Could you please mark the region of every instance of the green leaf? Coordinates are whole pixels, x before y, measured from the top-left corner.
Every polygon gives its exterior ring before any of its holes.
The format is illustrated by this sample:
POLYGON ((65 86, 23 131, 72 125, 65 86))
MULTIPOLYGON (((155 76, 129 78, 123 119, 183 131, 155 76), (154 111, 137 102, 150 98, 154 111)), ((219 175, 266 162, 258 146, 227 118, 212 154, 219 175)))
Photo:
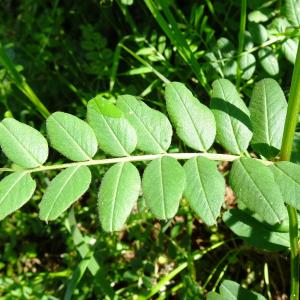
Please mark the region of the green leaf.
POLYGON ((24 168, 34 168, 39 166, 43 164, 46 160, 48 156, 48 145, 47 141, 40 132, 33 128, 14 119, 10 118, 5 118, 0 124, 0 144, 2 149, 5 154, 10 160, 24 168))
POLYGON ((251 12, 248 15, 248 19, 250 22, 261 23, 259 22, 264 22, 268 21, 268 17, 265 13, 264 14, 262 10, 255 10, 251 12))
POLYGON ((222 67, 222 71, 225 77, 231 79, 232 81, 235 77, 237 72, 237 62, 234 60, 227 60, 223 63, 222 67))
POLYGON ((218 73, 220 76, 224 77, 222 70, 218 62, 217 63, 218 59, 213 52, 205 52, 204 57, 208 62, 211 68, 213 68, 217 74, 218 73))
POLYGON ((165 156, 164 157, 156 159, 149 163, 144 172, 142 181, 142 185, 144 197, 147 206, 158 219, 169 219, 174 217, 178 209, 179 205, 185 186, 185 173, 181 165, 173 158, 165 156))
POLYGON ((250 24, 249 22, 249 31, 251 34, 253 41, 258 45, 260 45, 267 41, 268 37, 268 32, 266 28, 261 24, 251 22, 250 24))
POLYGON ((240 58, 240 66, 243 72, 241 77, 243 78, 241 79, 247 80, 251 79, 252 76, 255 71, 256 67, 256 60, 254 56, 251 53, 243 52, 240 58))
POLYGON ((292 39, 287 39, 282 45, 282 50, 284 55, 287 60, 293 64, 295 64, 297 51, 298 47, 298 42, 292 39))
POLYGON ((238 203, 240 202, 251 211, 256 213, 266 222, 271 225, 274 225, 283 221, 286 217, 287 213, 280 190, 277 184, 275 183, 272 171, 260 162, 250 158, 241 158, 234 161, 230 174, 230 183, 238 199, 238 203))
POLYGON ((29 201, 36 188, 36 183, 27 172, 16 172, 5 177, 1 180, 0 185, 0 220, 4 219, 4 218, 24 205, 28 201, 29 201))
POLYGON ((300 24, 300 0, 285 0, 284 7, 284 13, 286 17, 291 24, 295 26, 299 26, 300 24))
POLYGON ((235 154, 239 154, 246 151, 252 137, 252 125, 249 116, 250 114, 248 109, 239 95, 234 85, 226 79, 219 79, 213 82, 213 86, 211 104, 211 108, 215 118, 217 127, 217 141, 227 150, 235 154))
POLYGON ((216 53, 219 57, 220 58, 226 57, 227 58, 233 57, 233 56, 235 53, 235 49, 233 43, 228 39, 224 37, 222 37, 218 39, 216 44, 214 48, 213 49, 214 53, 216 53))
POLYGON ((209 300, 227 300, 225 299, 219 294, 215 292, 211 291, 212 292, 208 292, 207 297, 206 299, 209 300))
POLYGON ((199 102, 185 86, 184 84, 177 82, 172 82, 166 86, 165 95, 168 113, 179 137, 184 143, 195 150, 204 151, 208 150, 214 142, 216 131, 216 126, 213 114, 207 107, 199 102))
POLYGON ((283 162, 278 162, 270 166, 270 168, 274 175, 275 180, 279 187, 281 191, 282 195, 284 199, 284 202, 294 207, 299 210, 300 210, 300 166, 290 162, 282 161, 283 162))
POLYGON ((273 157, 277 155, 281 146, 282 139, 287 108, 287 103, 283 92, 280 86, 275 80, 267 78, 262 80, 255 84, 252 95, 249 108, 250 110, 250 116, 253 126, 253 139, 251 143, 255 151, 256 151, 268 158, 273 157))
POLYGON ((55 112, 48 118, 46 123, 47 127, 48 136, 50 140, 51 146, 66 157, 74 161, 83 161, 92 159, 97 151, 97 140, 95 135, 91 127, 86 123, 77 117, 67 113, 61 112, 55 112))
POLYGON ((272 76, 276 76, 279 72, 279 66, 278 61, 274 53, 273 52, 272 48, 268 47, 266 47, 259 50, 258 53, 259 60, 262 67, 265 71, 267 73, 272 76))
POLYGON ((165 115, 160 112, 155 110, 151 108, 141 101, 138 101, 135 96, 125 95, 123 96, 119 96, 117 100, 117 105, 124 113, 126 117, 129 121, 136 131, 137 135, 137 148, 142 151, 155 154, 159 153, 163 153, 167 151, 170 145, 172 136, 172 127, 169 121, 165 115))
POLYGON ((202 219, 209 226, 216 224, 216 218, 219 216, 221 207, 224 201, 225 191, 225 181, 222 175, 218 172, 216 163, 203 157, 196 157, 189 160, 184 164, 184 168, 186 176, 186 186, 184 192, 184 196, 188 201, 192 208, 202 219))
POLYGON ((249 215, 241 210, 237 209, 232 209, 225 212, 223 216, 223 220, 228 227, 238 236, 249 244, 255 247, 263 250, 272 251, 277 251, 286 250, 289 246, 289 234, 281 232, 274 231, 270 228, 249 215))
POLYGON ((230 300, 235 300, 239 299, 244 300, 265 300, 267 299, 263 296, 257 293, 250 290, 248 290, 244 288, 239 284, 233 281, 229 280, 224 280, 221 285, 220 288, 220 293, 223 299, 230 300))
POLYGON ((116 231, 121 230, 136 202, 138 198, 141 184, 139 173, 135 166, 128 162, 124 163, 119 163, 114 165, 107 171, 102 180, 99 192, 98 204, 100 220, 102 227, 105 231, 116 231))
POLYGON ((137 142, 137 138, 135 130, 129 122, 124 116, 121 110, 101 97, 98 97, 93 99, 88 102, 87 111, 87 118, 89 123, 94 130, 100 147, 103 151, 113 156, 129 156, 131 152, 135 150, 137 142))
POLYGON ((70 167, 64 170, 60 173, 52 180, 47 188, 45 193, 39 205, 40 211, 39 215, 40 219, 48 221, 49 220, 54 220, 57 218, 87 191, 91 182, 91 172, 87 166, 76 166, 74 167, 70 167))

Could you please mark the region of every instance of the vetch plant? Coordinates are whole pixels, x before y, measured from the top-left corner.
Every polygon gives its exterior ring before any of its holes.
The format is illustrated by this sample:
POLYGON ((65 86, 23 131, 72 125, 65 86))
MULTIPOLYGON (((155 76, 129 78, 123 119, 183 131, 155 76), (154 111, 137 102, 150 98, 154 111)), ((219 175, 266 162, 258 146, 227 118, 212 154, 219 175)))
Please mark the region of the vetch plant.
MULTIPOLYGON (((212 85, 210 108, 201 103, 184 84, 177 82, 166 83, 165 98, 168 117, 164 114, 151 108, 140 99, 131 95, 122 95, 113 103, 99 96, 89 101, 87 107, 87 122, 67 113, 55 112, 48 117, 46 123, 47 139, 37 130, 12 118, 5 118, 0 124, 0 144, 3 152, 14 165, 2 168, 4 176, 0 183, 0 219, 4 218, 20 208, 30 200, 36 188, 35 174, 39 172, 60 171, 51 181, 45 192, 39 205, 39 215, 42 220, 48 221, 55 220, 88 190, 92 179, 90 168, 105 165, 112 165, 101 179, 98 197, 99 220, 104 231, 116 231, 122 229, 139 197, 143 197, 146 206, 157 219, 168 220, 175 216, 183 196, 198 216, 209 226, 216 224, 220 215, 228 227, 242 239, 255 247, 270 251, 287 251, 290 247, 292 262, 292 278, 291 299, 298 299, 299 281, 298 216, 300 192, 300 167, 290 162, 277 161, 279 156, 282 160, 289 160, 299 105, 300 58, 298 53, 288 108, 283 91, 275 79, 265 78, 256 83, 248 109, 233 83, 226 79, 217 79, 212 85), (225 190, 225 181, 217 167, 217 161, 233 162, 228 180, 237 198, 237 208, 222 212, 225 190), (49 146, 73 162, 61 164, 47 163, 49 146), (180 140, 195 152, 168 152, 172 138, 180 140), (111 158, 94 159, 99 149, 111 158), (214 143, 224 148, 227 153, 219 154, 215 152, 214 143)), ((265 297, 245 290, 234 282, 224 281, 220 288, 220 294, 213 292, 208 295, 209 299, 238 299, 234 297, 257 295, 259 300, 265 297), (227 294, 230 289, 231 298, 227 294)))

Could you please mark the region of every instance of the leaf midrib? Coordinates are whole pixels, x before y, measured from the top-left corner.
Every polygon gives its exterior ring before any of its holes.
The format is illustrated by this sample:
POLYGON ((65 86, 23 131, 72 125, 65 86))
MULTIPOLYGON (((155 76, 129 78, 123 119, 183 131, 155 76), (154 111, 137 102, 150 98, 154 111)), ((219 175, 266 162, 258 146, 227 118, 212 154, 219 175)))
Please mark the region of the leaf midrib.
MULTIPOLYGON (((136 110, 131 109, 130 105, 124 100, 123 99, 123 103, 125 103, 125 104, 130 110, 131 111, 132 111, 139 123, 143 126, 150 136, 154 142, 158 145, 159 149, 160 152, 161 150, 164 154, 166 152, 161 146, 159 143, 159 142, 156 138, 150 131, 138 116, 136 112, 134 111, 136 110)), ((148 112, 151 113, 153 112, 148 112)))
MULTIPOLYGON (((229 119, 229 123, 234 137, 234 141, 239 152, 239 153, 243 153, 242 152, 237 140, 236 135, 232 122, 232 120, 228 112, 228 109, 227 101, 225 101, 226 103, 226 111, 227 113, 224 115, 229 119)), ((220 85, 221 89, 221 92, 223 96, 224 100, 226 99, 225 94, 223 87, 219 81, 216 82, 220 85)))
POLYGON ((277 217, 278 221, 279 224, 281 221, 280 217, 278 216, 276 211, 267 200, 267 199, 264 194, 259 188, 256 183, 247 171, 246 167, 243 164, 241 160, 239 160, 239 162, 242 167, 242 168, 247 175, 249 179, 250 178, 256 189, 263 197, 265 203, 266 201, 267 205, 268 206, 269 206, 274 215, 277 217))
POLYGON ((53 210, 57 200, 64 189, 74 175, 75 173, 81 166, 76 166, 78 167, 74 167, 74 170, 65 181, 63 185, 61 187, 56 195, 48 212, 48 214, 46 214, 45 220, 49 220, 48 219, 51 214, 53 210))
MULTIPOLYGON (((108 121, 107 121, 105 116, 100 113, 99 115, 100 115, 104 122, 106 126, 112 134, 112 135, 119 146, 122 150, 124 155, 127 156, 131 155, 126 151, 126 150, 119 140, 116 134, 112 128, 113 127, 109 126, 108 121)), ((101 143, 100 144, 101 146, 101 143)))
POLYGON ((113 198, 112 205, 111 215, 110 224, 110 231, 113 231, 113 226, 115 219, 115 207, 116 201, 118 194, 118 192, 120 184, 119 184, 123 170, 125 163, 121 163, 121 165, 119 169, 119 173, 117 175, 117 179, 116 177, 115 184, 116 188, 114 190, 114 194, 112 200, 113 198))
POLYGON ((57 123, 60 128, 64 131, 71 141, 76 147, 87 159, 87 160, 91 160, 93 158, 89 156, 82 148, 79 144, 72 136, 64 126, 57 120, 56 120, 54 116, 52 114, 52 119, 57 123))
POLYGON ((196 160, 197 173, 199 181, 203 191, 207 205, 209 209, 209 211, 211 215, 213 222, 215 222, 215 218, 210 204, 208 200, 207 194, 202 181, 199 170, 199 161, 196 157, 195 161, 196 160))
POLYGON ((160 181, 161 185, 162 199, 163 201, 162 202, 163 218, 166 219, 167 219, 166 212, 165 194, 164 189, 164 185, 162 169, 162 164, 163 162, 161 158, 160 161, 160 175, 161 179, 160 181))
POLYGON ((26 147, 17 137, 17 136, 14 135, 13 132, 8 129, 5 125, 6 124, 0 123, 0 125, 2 125, 5 130, 16 140, 19 145, 19 148, 20 146, 22 150, 23 149, 31 161, 35 163, 36 164, 41 165, 43 164, 34 157, 34 156, 26 147))
MULTIPOLYGON (((185 110, 187 115, 188 115, 194 129, 198 137, 202 147, 205 151, 207 150, 203 140, 199 132, 198 131, 193 119, 189 111, 181 97, 179 92, 177 91, 176 87, 172 86, 177 96, 180 100, 185 110)), ((191 103, 193 104, 192 100, 191 103)), ((191 96, 193 97, 192 94, 191 96)))
POLYGON ((24 172, 19 175, 21 175, 13 184, 6 192, 2 197, 0 200, 0 205, 1 205, 7 196, 11 191, 20 181, 23 177, 27 175, 27 174, 28 173, 24 172))
POLYGON ((270 146, 271 144, 269 128, 268 111, 267 99, 266 90, 265 82, 262 83, 263 87, 263 98, 264 108, 265 114, 264 114, 266 126, 266 136, 267 142, 270 146))
POLYGON ((278 169, 289 178, 294 182, 300 187, 300 182, 298 182, 295 178, 290 175, 284 170, 277 165, 275 163, 274 166, 278 169))

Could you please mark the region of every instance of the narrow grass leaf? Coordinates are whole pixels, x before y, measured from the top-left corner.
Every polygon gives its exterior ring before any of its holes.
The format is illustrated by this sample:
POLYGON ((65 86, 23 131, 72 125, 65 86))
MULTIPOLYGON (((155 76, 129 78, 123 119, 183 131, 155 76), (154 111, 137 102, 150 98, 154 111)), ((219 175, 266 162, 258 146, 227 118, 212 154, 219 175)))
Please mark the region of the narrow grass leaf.
POLYGON ((21 207, 27 202, 29 201, 36 188, 36 184, 29 174, 25 172, 16 172, 5 177, 1 180, 0 185, 0 220, 4 219, 7 216, 21 207))
POLYGON ((174 217, 178 209, 179 205, 185 186, 185 172, 181 165, 173 158, 164 156, 164 157, 156 159, 149 163, 144 172, 142 182, 142 187, 146 205, 158 219, 169 219, 174 217))
POLYGON ((210 105, 216 121, 217 131, 217 141, 228 151, 235 154, 240 154, 246 151, 252 137, 252 127, 249 115, 250 114, 248 109, 239 95, 234 85, 228 79, 220 79, 213 82, 211 105, 210 105))
POLYGON ((48 118, 46 123, 47 127, 47 131, 51 146, 66 157, 74 161, 83 161, 92 159, 97 151, 97 140, 94 132, 90 126, 82 120, 77 117, 67 113, 61 112, 55 112, 48 118))
POLYGON ((137 141, 137 136, 135 130, 125 117, 121 110, 101 97, 97 97, 89 101, 87 108, 87 120, 95 132, 100 148, 105 152, 113 156, 129 156, 131 152, 133 152, 136 147, 137 141))
POLYGON ((5 154, 10 160, 24 168, 32 168, 37 167, 43 164, 46 160, 48 156, 48 145, 47 141, 40 132, 33 128, 14 119, 10 118, 5 118, 0 124, 0 144, 2 149, 5 154))
POLYGON ((137 147, 139 150, 154 154, 163 153, 167 151, 171 143, 172 133, 172 127, 167 117, 162 113, 151 108, 141 101, 137 100, 136 97, 128 95, 118 96, 117 102, 117 106, 122 110, 126 117, 129 121, 136 131, 137 137, 137 147))
POLYGON ((184 143, 195 150, 206 151, 210 148, 214 141, 216 133, 216 126, 214 117, 211 111, 197 99, 193 96, 190 90, 186 88, 184 84, 177 82, 172 82, 166 86, 165 96, 168 113, 179 137, 184 143))
POLYGON ((287 103, 283 91, 277 82, 273 79, 267 78, 256 83, 253 91, 249 107, 251 119, 253 126, 253 139, 251 143, 254 150, 268 158, 273 157, 277 155, 281 146, 282 139, 287 109, 287 103))
POLYGON ((286 217, 287 213, 280 190, 274 179, 272 171, 260 162, 250 158, 240 158, 234 162, 230 174, 230 184, 237 197, 238 203, 240 202, 252 212, 256 213, 266 222, 271 225, 274 225, 283 221, 286 217))
POLYGON ((274 175, 275 180, 279 187, 281 191, 283 198, 286 203, 299 210, 300 210, 300 166, 290 162, 282 161, 283 162, 278 162, 270 166, 270 168, 274 175))
POLYGON ((56 219, 87 191, 91 182, 91 172, 87 166, 77 166, 73 167, 70 167, 64 170, 60 173, 52 180, 45 193, 39 205, 40 211, 39 215, 40 219, 47 221, 56 219))
POLYGON ((141 184, 140 176, 138 171, 134 165, 128 162, 124 163, 119 163, 114 165, 107 171, 102 180, 99 192, 98 201, 100 221, 103 229, 108 232, 121 230, 132 210, 138 198, 141 184))
POLYGON ((222 175, 218 172, 216 163, 209 160, 203 157, 197 157, 189 160, 184 164, 184 168, 186 176, 186 186, 184 192, 184 196, 188 201, 193 210, 200 216, 205 223, 210 226, 216 224, 216 218, 220 215, 220 211, 223 201, 224 203, 225 189, 225 181, 222 175))

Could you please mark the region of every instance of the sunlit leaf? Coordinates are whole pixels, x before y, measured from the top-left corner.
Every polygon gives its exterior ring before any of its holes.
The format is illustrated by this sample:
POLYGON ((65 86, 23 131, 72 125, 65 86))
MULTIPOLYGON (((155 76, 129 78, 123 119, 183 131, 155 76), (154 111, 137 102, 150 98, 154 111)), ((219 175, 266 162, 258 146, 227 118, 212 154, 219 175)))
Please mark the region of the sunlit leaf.
POLYGON ((5 118, 0 124, 0 144, 3 151, 8 158, 17 164, 25 168, 32 168, 37 167, 43 164, 46 160, 48 156, 48 144, 46 140, 40 132, 33 128, 14 119, 10 118, 5 118))
POLYGON ((182 167, 174 158, 168 157, 161 157, 163 158, 156 159, 149 163, 144 172, 142 182, 142 187, 145 200, 147 206, 156 217, 160 219, 169 219, 175 216, 185 187, 185 173, 182 167))

